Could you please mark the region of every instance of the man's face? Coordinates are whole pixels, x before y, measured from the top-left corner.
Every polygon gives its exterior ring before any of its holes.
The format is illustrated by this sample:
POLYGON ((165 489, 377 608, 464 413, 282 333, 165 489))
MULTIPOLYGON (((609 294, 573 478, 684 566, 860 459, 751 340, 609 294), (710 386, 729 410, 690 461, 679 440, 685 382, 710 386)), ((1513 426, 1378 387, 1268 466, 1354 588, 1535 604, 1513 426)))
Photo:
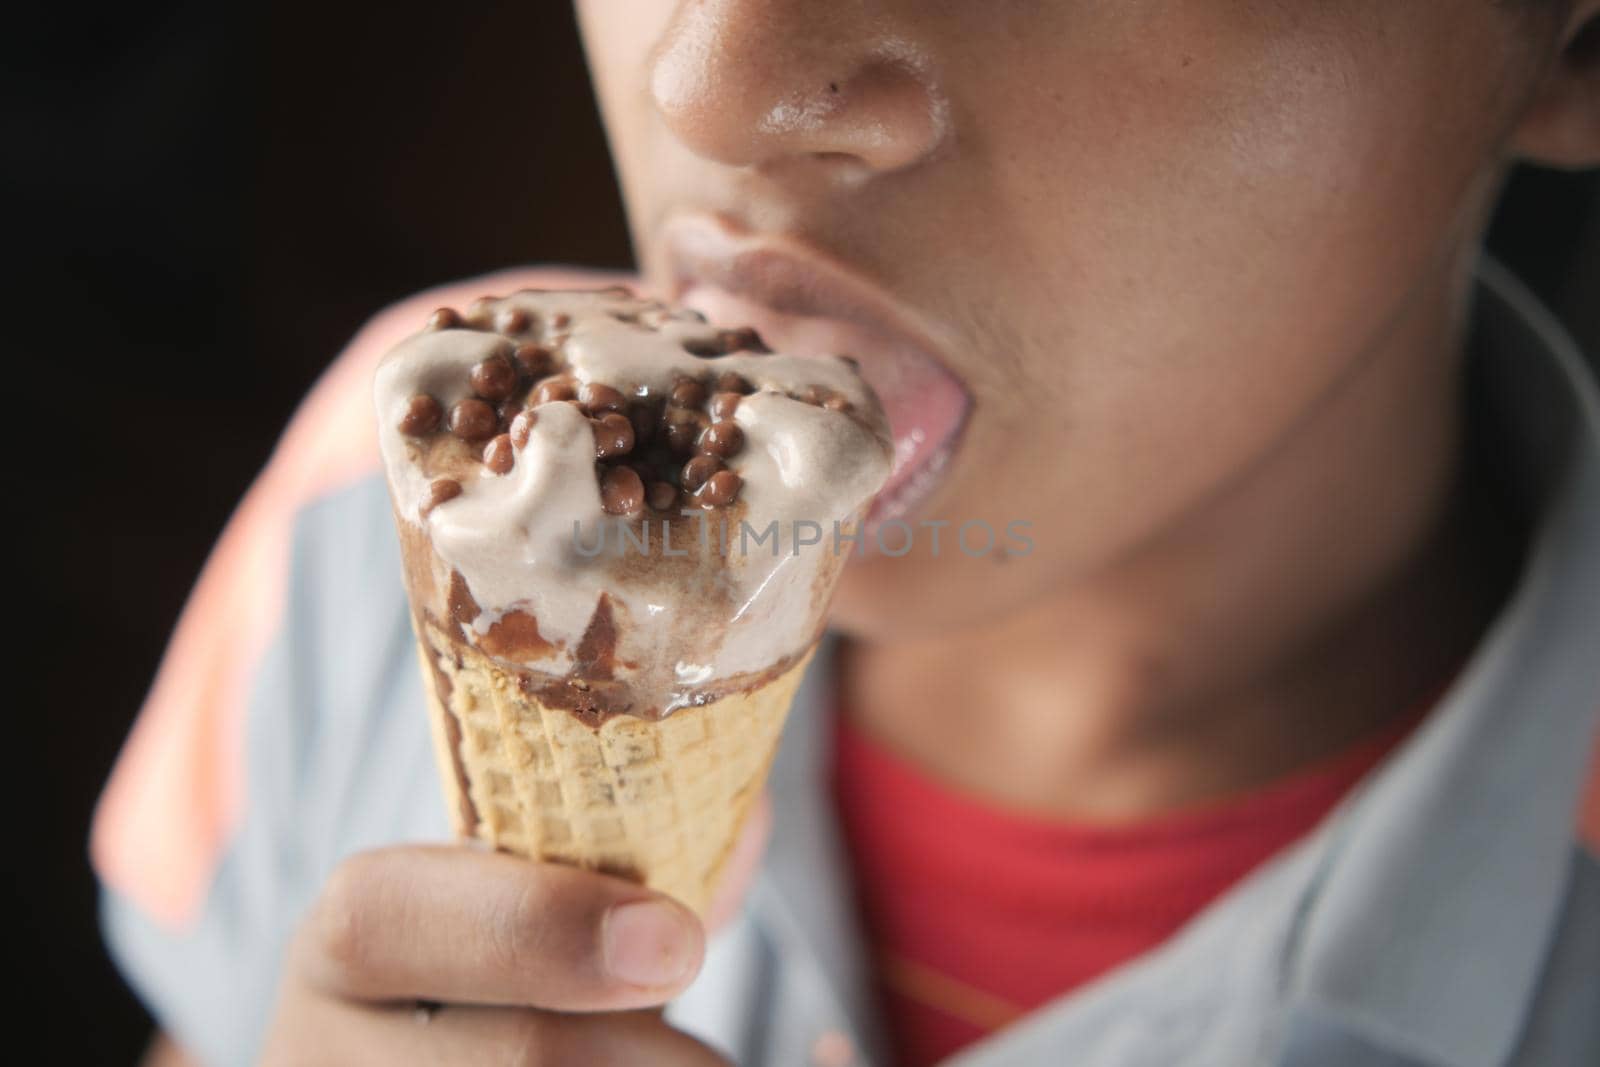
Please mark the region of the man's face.
MULTIPOLYGON (((843 623, 867 634, 928 632, 1011 612, 1125 559, 1212 501, 1286 443, 1392 329, 1441 292, 1441 282, 1475 240, 1500 178, 1500 149, 1531 82, 1532 48, 1518 18, 1483 0, 1276 2, 1261 0, 883 0, 578 0, 580 18, 646 281, 719 317, 752 321, 776 348, 846 350, 857 356, 889 408, 901 461, 876 518, 903 517, 916 534, 909 556, 869 558, 851 569, 838 605, 843 623), (995 535, 983 556, 956 547, 957 527, 982 521, 995 535), (1006 529, 1020 520, 1033 549, 1024 556, 1006 529), (946 519, 937 559, 925 519, 946 519)), ((983 547, 983 527, 969 526, 967 547, 983 547)), ((880 535, 897 552, 904 527, 880 535)))

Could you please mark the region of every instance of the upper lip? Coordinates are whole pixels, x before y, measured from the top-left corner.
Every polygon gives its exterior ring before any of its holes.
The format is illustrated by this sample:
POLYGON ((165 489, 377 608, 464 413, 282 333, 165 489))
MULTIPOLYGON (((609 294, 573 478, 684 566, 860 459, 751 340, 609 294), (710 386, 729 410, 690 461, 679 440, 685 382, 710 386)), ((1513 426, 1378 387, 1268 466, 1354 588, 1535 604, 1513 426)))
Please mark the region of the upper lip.
POLYGON ((672 219, 663 229, 670 298, 677 302, 696 284, 708 284, 786 315, 832 319, 890 336, 921 351, 960 381, 927 333, 902 306, 876 284, 804 241, 788 235, 755 234, 719 217, 693 215, 672 219))

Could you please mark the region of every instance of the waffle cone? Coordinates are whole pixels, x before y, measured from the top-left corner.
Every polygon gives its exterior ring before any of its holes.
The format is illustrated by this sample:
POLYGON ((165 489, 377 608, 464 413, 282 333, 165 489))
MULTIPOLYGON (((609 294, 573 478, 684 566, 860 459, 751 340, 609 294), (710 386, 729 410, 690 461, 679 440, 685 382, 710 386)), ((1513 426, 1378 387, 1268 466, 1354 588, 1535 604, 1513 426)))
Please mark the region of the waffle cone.
POLYGON ((568 709, 547 706, 522 691, 515 678, 475 649, 453 642, 425 622, 419 644, 434 741, 446 797, 459 834, 513 854, 622 875, 669 894, 704 915, 727 858, 764 783, 790 705, 810 654, 760 687, 731 694, 703 705, 681 708, 659 721, 615 714, 598 726, 588 726, 568 709))

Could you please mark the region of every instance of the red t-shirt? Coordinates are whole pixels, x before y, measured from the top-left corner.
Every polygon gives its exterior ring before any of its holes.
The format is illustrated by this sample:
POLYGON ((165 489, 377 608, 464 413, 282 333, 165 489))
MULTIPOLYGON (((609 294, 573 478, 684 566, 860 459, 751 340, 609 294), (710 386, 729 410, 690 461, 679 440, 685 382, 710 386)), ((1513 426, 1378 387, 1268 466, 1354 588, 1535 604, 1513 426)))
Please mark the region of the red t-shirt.
POLYGON ((877 966, 883 1014, 900 1067, 926 1067, 1164 941, 1204 906, 1265 860, 1307 832, 1423 717, 1420 711, 1331 758, 1246 795, 1133 824, 1112 826, 1078 825, 1006 810, 940 784, 837 715, 834 790, 857 882, 861 912, 877 966))

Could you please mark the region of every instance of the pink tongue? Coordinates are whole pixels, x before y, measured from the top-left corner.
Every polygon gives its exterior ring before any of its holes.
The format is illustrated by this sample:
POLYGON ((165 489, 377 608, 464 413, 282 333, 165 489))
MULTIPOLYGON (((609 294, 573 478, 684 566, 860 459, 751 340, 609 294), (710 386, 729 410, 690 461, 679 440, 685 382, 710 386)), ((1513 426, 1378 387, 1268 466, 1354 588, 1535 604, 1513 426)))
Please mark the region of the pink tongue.
POLYGON ((753 326, 773 349, 796 355, 844 354, 860 361, 862 374, 881 400, 894 436, 895 458, 891 475, 879 499, 888 498, 944 445, 959 426, 968 401, 960 383, 934 359, 900 340, 854 323, 818 317, 806 317, 784 314, 710 286, 695 286, 683 293, 682 302, 704 314, 719 327, 753 326))

